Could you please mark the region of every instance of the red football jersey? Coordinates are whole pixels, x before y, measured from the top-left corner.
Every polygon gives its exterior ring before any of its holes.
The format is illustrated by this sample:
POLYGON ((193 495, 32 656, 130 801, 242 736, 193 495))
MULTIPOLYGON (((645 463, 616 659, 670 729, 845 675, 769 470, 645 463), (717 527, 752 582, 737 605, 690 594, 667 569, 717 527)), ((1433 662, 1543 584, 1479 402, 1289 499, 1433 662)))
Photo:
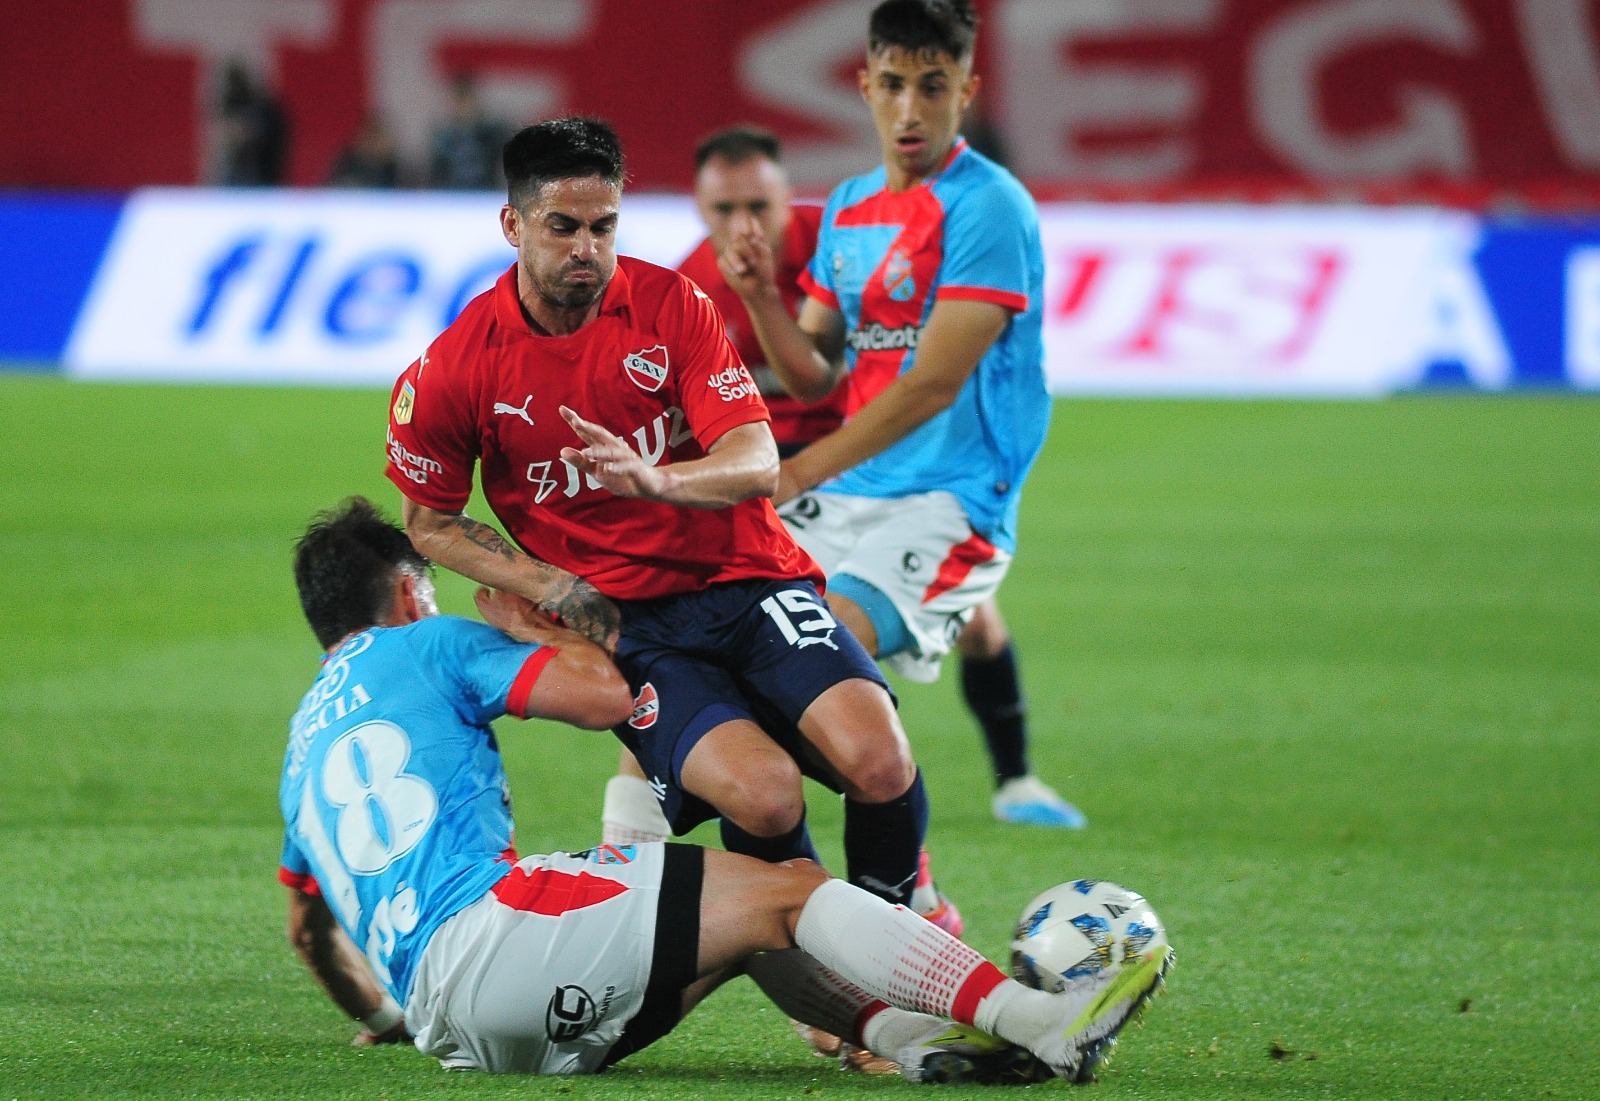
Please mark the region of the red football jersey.
MULTIPOLYGON (((726 282, 717 264, 716 250, 708 237, 677 268, 692 279, 709 296, 722 315, 730 340, 745 364, 762 364, 766 359, 741 298, 726 282)), ((843 421, 847 407, 849 384, 848 375, 826 399, 809 405, 787 396, 769 396, 766 400, 770 412, 774 437, 780 446, 807 445, 834 430, 843 421)), ((790 218, 781 250, 783 260, 775 274, 775 281, 788 313, 795 316, 805 295, 798 280, 815 251, 823 209, 814 205, 790 205, 790 218)))
POLYGON ((396 381, 390 412, 387 475, 409 499, 444 512, 460 511, 469 500, 475 459, 485 496, 507 531, 530 555, 588 579, 600 592, 617 599, 643 599, 699 590, 712 583, 749 578, 823 578, 815 563, 794 543, 765 497, 712 511, 615 496, 560 459, 561 447, 583 445, 557 411, 562 404, 618 435, 652 464, 696 460, 729 429, 768 418, 756 387, 726 338, 715 307, 686 278, 632 257, 620 257, 597 317, 573 335, 549 336, 534 333, 519 305, 515 265, 464 311, 396 381))

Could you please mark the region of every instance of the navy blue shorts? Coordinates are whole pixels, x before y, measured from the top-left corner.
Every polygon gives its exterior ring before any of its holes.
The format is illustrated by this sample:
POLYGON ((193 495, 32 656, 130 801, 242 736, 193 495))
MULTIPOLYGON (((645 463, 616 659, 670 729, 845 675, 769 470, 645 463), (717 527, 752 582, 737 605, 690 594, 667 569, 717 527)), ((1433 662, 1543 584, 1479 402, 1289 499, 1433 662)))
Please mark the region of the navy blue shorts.
POLYGON ((676 834, 719 815, 715 808, 682 790, 681 767, 691 749, 710 730, 733 719, 753 720, 796 761, 807 776, 829 783, 799 734, 798 720, 815 699, 832 686, 849 679, 867 679, 889 690, 883 675, 856 638, 832 616, 814 586, 806 580, 755 580, 720 583, 702 591, 644 601, 620 601, 621 625, 616 662, 636 696, 633 716, 614 731, 640 761, 676 834))

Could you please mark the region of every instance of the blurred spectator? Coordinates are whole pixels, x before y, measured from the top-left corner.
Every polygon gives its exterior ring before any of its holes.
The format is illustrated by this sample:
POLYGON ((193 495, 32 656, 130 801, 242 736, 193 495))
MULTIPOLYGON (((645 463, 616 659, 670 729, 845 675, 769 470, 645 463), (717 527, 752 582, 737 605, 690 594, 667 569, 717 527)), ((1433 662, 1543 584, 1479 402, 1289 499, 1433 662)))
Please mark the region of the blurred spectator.
POLYGON ((972 149, 1009 170, 1009 158, 1004 136, 1001 130, 994 122, 985 106, 985 100, 981 96, 974 99, 965 116, 960 132, 972 149))
POLYGON ((476 84, 471 75, 460 75, 452 83, 449 117, 433 131, 430 147, 427 182, 430 187, 449 189, 495 189, 501 186, 500 157, 502 146, 512 133, 506 123, 485 113, 479 101, 476 84))
POLYGON ((276 186, 283 183, 287 157, 288 125, 283 108, 266 87, 258 81, 241 61, 235 59, 227 64, 223 74, 218 105, 219 151, 216 181, 225 186, 276 186))
POLYGON ((394 139, 382 117, 376 114, 368 114, 354 140, 340 153, 327 178, 328 186, 353 188, 390 189, 399 187, 399 163, 394 139))

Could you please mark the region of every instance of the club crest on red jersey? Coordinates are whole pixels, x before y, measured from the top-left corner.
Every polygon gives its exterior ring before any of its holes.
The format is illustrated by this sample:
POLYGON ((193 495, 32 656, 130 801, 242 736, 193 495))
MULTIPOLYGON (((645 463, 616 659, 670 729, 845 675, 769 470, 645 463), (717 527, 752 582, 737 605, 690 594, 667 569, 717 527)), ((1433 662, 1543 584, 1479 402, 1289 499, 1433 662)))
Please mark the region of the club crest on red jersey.
POLYGON ((652 392, 658 391, 666 380, 668 368, 668 354, 665 345, 660 344, 628 355, 624 358, 623 365, 629 378, 642 389, 652 392))
POLYGON ((627 724, 636 729, 647 729, 654 725, 659 715, 659 701, 657 693, 652 684, 647 682, 642 687, 634 702, 634 707, 627 724))

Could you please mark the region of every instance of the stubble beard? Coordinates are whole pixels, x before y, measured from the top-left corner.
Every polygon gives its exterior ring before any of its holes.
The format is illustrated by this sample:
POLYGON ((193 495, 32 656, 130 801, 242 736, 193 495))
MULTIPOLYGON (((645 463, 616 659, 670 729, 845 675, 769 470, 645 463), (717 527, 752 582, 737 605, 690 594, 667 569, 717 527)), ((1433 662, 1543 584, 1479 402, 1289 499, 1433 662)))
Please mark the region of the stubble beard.
MULTIPOLYGON (((540 299, 553 309, 568 311, 588 308, 601 297, 609 282, 607 278, 598 278, 593 284, 566 285, 559 282, 547 283, 537 279, 533 280, 534 288, 540 299)), ((598 268, 591 269, 599 276, 598 268)))

